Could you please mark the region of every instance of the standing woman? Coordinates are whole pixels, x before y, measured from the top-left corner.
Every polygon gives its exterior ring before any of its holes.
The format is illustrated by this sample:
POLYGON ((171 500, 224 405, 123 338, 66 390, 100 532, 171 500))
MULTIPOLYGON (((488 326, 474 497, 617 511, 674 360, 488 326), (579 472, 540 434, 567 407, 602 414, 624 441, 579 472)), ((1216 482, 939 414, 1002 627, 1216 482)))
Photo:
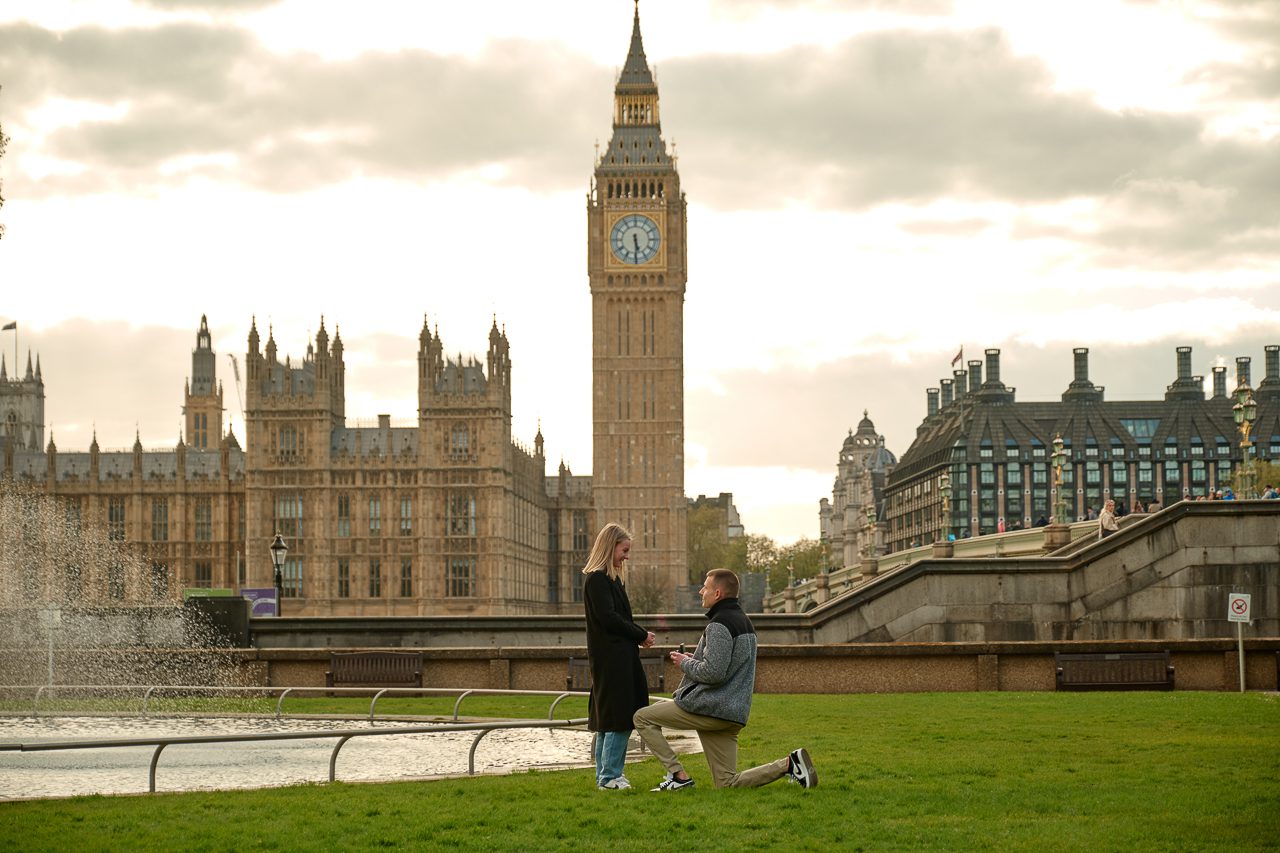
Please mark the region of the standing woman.
POLYGON ((639 657, 638 647, 651 647, 656 636, 635 624, 625 586, 625 565, 631 546, 631 535, 617 523, 609 523, 599 532, 583 572, 588 655, 592 681, 589 703, 589 730, 597 733, 594 753, 598 787, 602 789, 628 789, 631 785, 623 774, 627 742, 633 726, 632 715, 649 704, 646 681, 639 657))

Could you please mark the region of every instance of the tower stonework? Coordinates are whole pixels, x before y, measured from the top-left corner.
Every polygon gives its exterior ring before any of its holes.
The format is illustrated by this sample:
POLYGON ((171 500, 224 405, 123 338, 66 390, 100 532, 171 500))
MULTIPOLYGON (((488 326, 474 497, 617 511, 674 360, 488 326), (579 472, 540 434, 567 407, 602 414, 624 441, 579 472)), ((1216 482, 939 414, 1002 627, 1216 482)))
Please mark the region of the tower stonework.
MULTIPOLYGON (((278 360, 278 349, 271 330, 265 348, 260 350, 256 321, 251 326, 246 357, 246 556, 249 586, 272 586, 272 566, 267 548, 276 532, 282 534, 291 547, 283 571, 283 597, 303 600, 302 614, 327 615, 332 593, 328 577, 313 570, 327 563, 330 544, 324 535, 334 524, 329 472, 332 432, 345 424, 345 368, 341 336, 336 332, 331 345, 322 317, 314 345, 309 344, 301 364, 278 360)), ((284 604, 286 611, 301 616, 299 608, 284 604)))
POLYGON ((216 377, 216 355, 212 348, 206 315, 202 315, 195 348, 192 352, 192 372, 185 389, 183 409, 185 420, 186 443, 190 448, 203 450, 217 448, 222 437, 223 390, 216 377))
POLYGON ((684 491, 683 304, 686 281, 686 205, 674 159, 661 136, 658 90, 644 54, 637 8, 627 60, 615 87, 612 139, 597 161, 588 199, 588 266, 593 322, 593 486, 598 522, 618 521, 631 531, 635 541, 630 563, 632 599, 669 608, 676 585, 687 583, 686 502, 684 491))
POLYGON ((42 374, 38 355, 33 370, 31 356, 28 352, 25 374, 20 374, 15 360, 12 379, 8 374, 3 354, 0 354, 0 448, 39 451, 44 447, 44 404, 45 398, 42 374))

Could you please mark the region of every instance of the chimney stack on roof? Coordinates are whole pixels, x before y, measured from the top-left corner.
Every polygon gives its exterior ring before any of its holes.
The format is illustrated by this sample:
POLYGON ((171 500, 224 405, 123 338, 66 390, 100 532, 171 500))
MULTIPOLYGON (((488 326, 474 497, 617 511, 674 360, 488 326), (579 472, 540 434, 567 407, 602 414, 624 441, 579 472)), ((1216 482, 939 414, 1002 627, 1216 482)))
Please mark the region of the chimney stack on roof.
POLYGON ((1182 400, 1204 400, 1203 377, 1194 377, 1191 372, 1191 356, 1192 348, 1188 346, 1176 347, 1177 371, 1177 376, 1174 382, 1166 388, 1165 401, 1182 400))
POLYGON ((982 362, 979 360, 970 360, 967 362, 968 370, 968 393, 975 393, 980 389, 982 382, 982 362))
POLYGON ((1227 395, 1226 392, 1226 366, 1215 366, 1212 368, 1213 382, 1213 399, 1225 399, 1227 395))
POLYGON ((1251 358, 1247 356, 1241 356, 1236 358, 1236 367, 1237 387, 1247 385, 1251 385, 1250 376, 1251 372, 1250 368, 1251 362, 1251 358))
POLYGON ((953 379, 940 379, 941 393, 941 406, 944 408, 950 405, 953 401, 953 379))
POLYGON ((927 417, 932 417, 939 413, 939 388, 926 388, 927 400, 927 417))
POLYGON ((1062 396, 1063 401, 1085 401, 1102 402, 1104 389, 1100 386, 1095 386, 1089 378, 1089 349, 1084 347, 1073 348, 1074 379, 1062 396))
POLYGON ((1280 345, 1266 345, 1265 350, 1265 377, 1258 387, 1258 393, 1254 396, 1260 401, 1266 400, 1270 401, 1280 399, 1280 345))

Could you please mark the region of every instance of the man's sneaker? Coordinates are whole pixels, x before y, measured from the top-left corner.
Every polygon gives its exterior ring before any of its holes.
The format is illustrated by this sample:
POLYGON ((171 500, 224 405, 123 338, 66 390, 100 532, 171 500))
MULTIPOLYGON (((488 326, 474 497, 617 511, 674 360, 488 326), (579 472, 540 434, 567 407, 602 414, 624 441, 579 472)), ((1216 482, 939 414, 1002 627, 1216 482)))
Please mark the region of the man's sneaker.
POLYGON ((818 786, 818 777, 813 764, 806 749, 802 748, 790 753, 787 775, 790 780, 799 784, 804 788, 813 788, 818 786))
POLYGON ((692 778, 681 780, 677 779, 671 774, 667 774, 661 783, 656 787, 650 790, 654 792, 665 791, 673 791, 693 787, 695 783, 692 778))
POLYGON ((624 776, 619 776, 604 783, 604 784, 597 786, 601 789, 624 790, 630 789, 631 785, 628 779, 624 776))

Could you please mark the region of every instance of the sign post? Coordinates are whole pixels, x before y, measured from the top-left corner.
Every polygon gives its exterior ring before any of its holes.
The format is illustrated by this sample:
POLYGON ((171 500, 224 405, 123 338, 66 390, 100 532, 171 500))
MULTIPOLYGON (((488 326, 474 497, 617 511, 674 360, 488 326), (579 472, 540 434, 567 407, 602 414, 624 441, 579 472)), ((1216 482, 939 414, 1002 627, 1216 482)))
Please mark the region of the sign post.
POLYGON ((1242 694, 1245 690, 1245 662, 1242 635, 1242 624, 1250 622, 1250 595, 1241 593, 1230 593, 1228 605, 1228 620, 1237 624, 1238 655, 1239 669, 1239 688, 1242 694))

